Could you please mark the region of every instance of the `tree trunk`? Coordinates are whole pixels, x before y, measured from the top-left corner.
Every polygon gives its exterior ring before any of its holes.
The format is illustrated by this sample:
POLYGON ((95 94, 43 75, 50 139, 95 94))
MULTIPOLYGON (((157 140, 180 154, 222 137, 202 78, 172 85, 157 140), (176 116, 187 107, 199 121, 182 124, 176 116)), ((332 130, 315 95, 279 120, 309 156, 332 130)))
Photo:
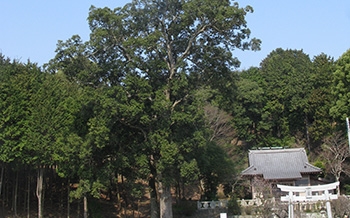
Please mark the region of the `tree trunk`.
POLYGON ((4 209, 6 205, 9 206, 10 206, 10 199, 11 187, 10 183, 12 183, 11 178, 11 174, 10 170, 7 170, 7 174, 6 189, 4 194, 4 198, 5 196, 3 203, 4 201, 4 209))
POLYGON ((31 217, 30 216, 30 190, 31 176, 29 171, 28 175, 28 179, 27 190, 27 218, 31 217))
POLYGON ((39 167, 38 171, 37 180, 36 194, 38 199, 38 218, 43 218, 42 201, 43 184, 43 180, 44 168, 40 167, 39 167))
POLYGON ((156 187, 155 174, 155 170, 153 166, 151 164, 151 172, 152 172, 151 176, 149 180, 150 194, 150 198, 151 214, 151 218, 156 218, 160 217, 158 215, 159 213, 157 201, 157 192, 156 187))
POLYGON ((158 218, 158 206, 156 196, 157 195, 153 193, 157 191, 153 190, 155 191, 152 190, 150 194, 151 196, 150 200, 151 212, 151 218, 158 218))
POLYGON ((80 198, 77 205, 77 215, 78 213, 77 217, 80 217, 80 203, 81 205, 80 198))
POLYGON ((307 143, 308 151, 311 152, 310 141, 309 128, 308 130, 309 125, 308 118, 307 119, 307 114, 305 114, 305 121, 306 135, 307 143))
POLYGON ((1 168, 0 183, 0 195, 1 197, 2 189, 3 180, 4 170, 4 164, 2 164, 1 168))
POLYGON ((70 218, 70 179, 68 179, 67 186, 67 218, 70 218))
POLYGON ((85 194, 83 198, 84 210, 84 218, 88 218, 88 201, 86 196, 85 194))
MULTIPOLYGON (((1 195, 2 193, 3 178, 4 172, 4 163, 2 163, 1 169, 0 184, 0 196, 3 196, 1 195)), ((2 205, 2 214, 4 214, 4 197, 1 199, 3 200, 2 205)))
POLYGON ((181 190, 180 186, 181 187, 179 179, 178 178, 175 188, 175 195, 176 203, 179 203, 181 199, 181 190))
MULTIPOLYGON (((7 183, 4 184, 3 180, 4 181, 2 177, 2 183, 1 186, 4 187, 4 191, 2 193, 2 214, 6 213, 5 212, 5 199, 6 201, 5 194, 6 194, 5 189, 7 185, 5 184, 7 183)), ((4 171, 2 171, 2 174, 4 174, 4 171)), ((3 167, 4 169, 4 166, 3 167)))
POLYGON ((27 166, 24 166, 23 179, 23 190, 21 191, 22 195, 21 200, 23 200, 23 211, 26 212, 28 190, 27 191, 28 180, 27 182, 28 173, 27 173, 28 171, 27 166))
POLYGON ((18 179, 19 174, 17 170, 16 175, 15 182, 14 197, 13 203, 14 207, 14 213, 15 217, 19 216, 17 214, 17 203, 18 199, 17 201, 18 197, 18 183, 19 177, 18 179))
POLYGON ((162 182, 159 182, 160 203, 160 218, 171 218, 173 217, 172 208, 172 200, 171 191, 169 186, 165 186, 162 182))
MULTIPOLYGON (((340 185, 338 185, 337 188, 337 195, 340 196, 340 185)), ((339 182, 340 182, 340 175, 336 175, 336 181, 339 182)))

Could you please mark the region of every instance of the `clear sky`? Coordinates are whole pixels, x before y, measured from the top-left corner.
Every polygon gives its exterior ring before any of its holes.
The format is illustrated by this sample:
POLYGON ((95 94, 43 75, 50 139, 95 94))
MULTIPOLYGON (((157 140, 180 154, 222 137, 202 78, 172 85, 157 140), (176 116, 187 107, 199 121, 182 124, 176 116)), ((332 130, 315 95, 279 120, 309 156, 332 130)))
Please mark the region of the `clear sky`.
MULTIPOLYGON (((273 50, 277 48, 290 49, 301 49, 312 58, 322 52, 337 59, 347 50, 350 49, 350 0, 296 0, 292 1, 286 0, 277 1, 273 0, 237 0, 240 6, 252 5, 255 12, 247 15, 248 26, 252 32, 251 36, 262 39, 262 50, 257 52, 235 50, 234 54, 242 62, 241 69, 245 69, 251 66, 259 66, 260 62, 273 50)), ((0 0, 0 52, 5 56, 25 62, 29 59, 41 65, 49 61, 55 54, 56 45, 58 40, 66 40, 75 34, 79 34, 83 40, 88 40, 90 31, 88 27, 87 18, 90 6, 115 8, 122 6, 132 0, 63 0, 58 1, 44 0, 0 0)))

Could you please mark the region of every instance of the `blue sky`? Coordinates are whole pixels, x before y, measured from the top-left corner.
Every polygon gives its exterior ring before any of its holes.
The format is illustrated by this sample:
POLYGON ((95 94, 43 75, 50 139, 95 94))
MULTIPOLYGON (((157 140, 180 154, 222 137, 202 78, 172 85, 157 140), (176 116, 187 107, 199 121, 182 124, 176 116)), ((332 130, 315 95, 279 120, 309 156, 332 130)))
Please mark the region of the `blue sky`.
MULTIPOLYGON (((259 66, 260 62, 273 50, 277 48, 290 49, 301 49, 312 58, 322 52, 337 59, 347 50, 350 49, 350 0, 344 0, 329 1, 323 0, 296 0, 292 1, 254 0, 238 0, 239 6, 251 5, 254 9, 254 13, 247 15, 248 26, 252 32, 252 36, 262 39, 262 50, 257 52, 235 50, 234 54, 241 62, 241 69, 245 69, 251 66, 259 66)), ((54 57, 57 40, 66 40, 75 34, 79 34, 84 40, 88 40, 89 32, 87 21, 88 12, 91 5, 98 7, 108 7, 113 8, 122 6, 132 0, 62 0, 58 1, 38 0, 29 1, 19 0, 0 0, 0 52, 5 56, 25 62, 29 59, 41 65, 47 62, 54 57)))
POLYGON ((254 13, 248 15, 247 18, 248 25, 252 32, 252 36, 262 39, 262 49, 258 52, 245 51, 236 53, 242 63, 242 68, 247 68, 250 66, 259 66, 260 62, 273 50, 277 48, 290 49, 301 49, 312 58, 317 55, 324 53, 337 59, 350 48, 350 0, 338 0, 334 1, 324 0, 296 0, 292 1, 288 0, 275 1, 271 0, 241 0, 238 1, 241 6, 250 5, 254 8, 254 13))

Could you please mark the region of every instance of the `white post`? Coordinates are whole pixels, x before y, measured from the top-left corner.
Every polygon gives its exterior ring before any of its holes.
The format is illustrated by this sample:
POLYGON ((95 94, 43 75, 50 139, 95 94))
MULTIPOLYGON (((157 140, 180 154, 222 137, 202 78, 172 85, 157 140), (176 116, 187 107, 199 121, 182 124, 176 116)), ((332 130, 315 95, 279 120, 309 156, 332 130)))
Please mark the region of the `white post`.
POLYGON ((332 213, 331 208, 329 195, 329 191, 327 190, 325 190, 326 205, 327 213, 328 218, 332 218, 332 213))
POLYGON ((227 218, 227 214, 225 213, 220 213, 220 218, 227 218))
POLYGON ((288 212, 289 216, 287 217, 292 218, 294 218, 294 213, 293 202, 293 198, 292 200, 293 196, 293 192, 291 191, 289 191, 289 203, 288 212))

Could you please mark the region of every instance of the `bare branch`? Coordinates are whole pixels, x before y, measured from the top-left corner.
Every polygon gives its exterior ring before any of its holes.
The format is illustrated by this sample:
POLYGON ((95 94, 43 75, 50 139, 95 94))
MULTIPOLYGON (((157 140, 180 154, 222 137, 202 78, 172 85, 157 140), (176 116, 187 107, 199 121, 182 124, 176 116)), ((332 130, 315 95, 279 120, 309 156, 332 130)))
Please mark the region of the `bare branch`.
MULTIPOLYGON (((323 149, 321 155, 324 159, 326 163, 326 172, 328 172, 334 176, 337 182, 338 181, 339 181, 342 173, 349 175, 350 171, 349 172, 350 167, 346 161, 347 158, 350 157, 350 154, 346 138, 339 132, 332 134, 331 136, 324 139, 324 143, 322 147, 323 149)), ((340 190, 338 190, 338 193, 340 193, 340 190)))
POLYGON ((204 109, 208 124, 213 132, 210 141, 214 141, 215 140, 220 143, 221 142, 222 143, 225 141, 231 141, 235 134, 234 130, 230 124, 232 117, 228 114, 226 112, 222 111, 218 108, 211 105, 207 105, 204 109))
POLYGON ((180 99, 175 101, 172 105, 171 107, 171 111, 174 111, 175 107, 185 99, 189 96, 188 95, 187 93, 183 98, 180 99))

